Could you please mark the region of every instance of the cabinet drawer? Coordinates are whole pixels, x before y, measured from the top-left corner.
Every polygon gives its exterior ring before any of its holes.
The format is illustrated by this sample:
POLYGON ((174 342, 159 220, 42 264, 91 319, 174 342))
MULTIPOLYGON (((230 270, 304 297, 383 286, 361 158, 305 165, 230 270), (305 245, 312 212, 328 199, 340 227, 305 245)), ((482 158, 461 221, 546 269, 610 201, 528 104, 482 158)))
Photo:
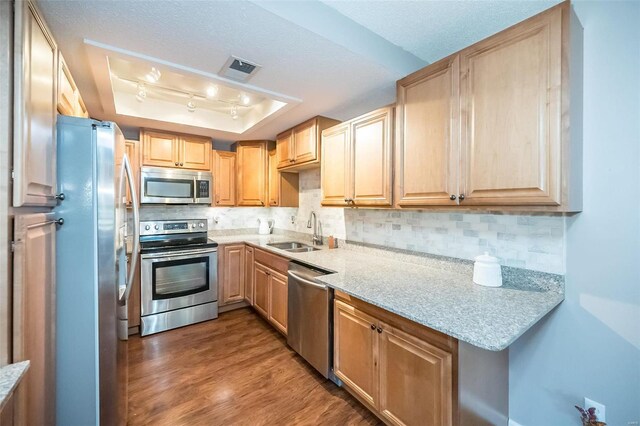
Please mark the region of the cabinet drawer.
POLYGON ((255 249, 254 253, 255 261, 269 267, 270 268, 285 275, 287 274, 289 260, 283 257, 269 253, 263 250, 259 249, 255 249))

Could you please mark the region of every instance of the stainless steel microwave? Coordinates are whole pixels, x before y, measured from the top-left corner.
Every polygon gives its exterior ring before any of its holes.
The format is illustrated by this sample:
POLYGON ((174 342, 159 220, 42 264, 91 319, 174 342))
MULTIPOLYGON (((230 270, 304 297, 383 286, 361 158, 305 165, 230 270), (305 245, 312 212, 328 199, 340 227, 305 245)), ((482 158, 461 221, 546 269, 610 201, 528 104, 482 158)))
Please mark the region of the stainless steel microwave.
POLYGON ((203 172, 199 171, 153 167, 142 167, 140 170, 140 200, 141 204, 211 204, 212 200, 213 184, 213 177, 211 172, 203 172))

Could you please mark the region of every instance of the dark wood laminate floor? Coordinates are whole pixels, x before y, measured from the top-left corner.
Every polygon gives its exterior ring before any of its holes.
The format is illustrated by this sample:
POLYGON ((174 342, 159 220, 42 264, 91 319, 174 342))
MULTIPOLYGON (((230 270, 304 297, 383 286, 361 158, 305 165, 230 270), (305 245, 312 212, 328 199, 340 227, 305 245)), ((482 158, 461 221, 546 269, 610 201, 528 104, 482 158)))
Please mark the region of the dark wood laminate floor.
POLYGON ((380 425, 379 420, 344 390, 323 378, 287 346, 284 338, 248 308, 222 313, 218 319, 142 338, 135 336, 129 341, 129 425, 380 425))

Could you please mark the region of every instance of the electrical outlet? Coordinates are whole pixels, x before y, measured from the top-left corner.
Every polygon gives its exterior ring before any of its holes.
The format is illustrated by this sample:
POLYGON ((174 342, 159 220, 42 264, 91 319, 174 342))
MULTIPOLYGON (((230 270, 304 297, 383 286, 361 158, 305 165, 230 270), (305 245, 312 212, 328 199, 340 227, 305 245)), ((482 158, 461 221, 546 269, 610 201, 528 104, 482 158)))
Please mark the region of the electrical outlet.
POLYGON ((595 413, 597 417, 598 421, 605 422, 606 422, 606 409, 605 405, 597 402, 585 397, 584 400, 584 406, 585 410, 589 409, 589 408, 593 407, 596 409, 595 413))

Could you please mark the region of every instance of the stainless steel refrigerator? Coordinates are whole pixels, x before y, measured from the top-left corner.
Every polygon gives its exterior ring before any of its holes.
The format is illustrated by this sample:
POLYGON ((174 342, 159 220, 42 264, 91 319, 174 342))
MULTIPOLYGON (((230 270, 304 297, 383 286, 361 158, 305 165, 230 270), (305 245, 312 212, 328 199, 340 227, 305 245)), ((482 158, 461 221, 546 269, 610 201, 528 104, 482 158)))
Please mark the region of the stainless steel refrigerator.
POLYGON ((139 250, 139 220, 134 181, 129 160, 125 154, 124 135, 114 123, 71 117, 59 116, 57 126, 57 148, 58 192, 64 194, 64 199, 56 209, 57 215, 66 221, 57 234, 56 271, 57 288, 56 301, 56 407, 57 423, 62 425, 81 424, 110 425, 126 423, 127 409, 127 303, 139 250), (126 191, 128 187, 131 194, 133 220, 127 225, 126 191), (127 262, 127 246, 131 247, 130 262, 127 262))

